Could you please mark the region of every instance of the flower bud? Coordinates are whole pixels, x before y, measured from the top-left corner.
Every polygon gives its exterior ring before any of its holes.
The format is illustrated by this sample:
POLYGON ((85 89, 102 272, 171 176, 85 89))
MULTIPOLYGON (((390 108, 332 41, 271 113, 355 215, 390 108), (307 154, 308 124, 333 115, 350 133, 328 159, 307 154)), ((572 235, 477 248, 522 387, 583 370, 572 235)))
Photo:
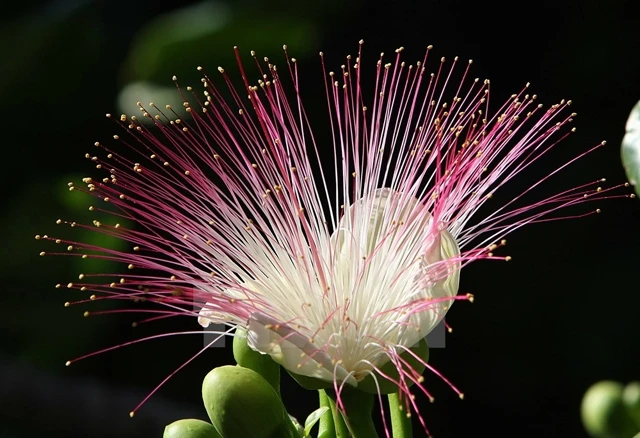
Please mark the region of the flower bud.
POLYGON ((204 404, 212 423, 224 438, 298 438, 299 436, 281 400, 270 384, 256 372, 250 369, 239 366, 222 366, 214 369, 208 373, 203 382, 202 393, 204 404))
POLYGON ((631 437, 638 431, 627 411, 622 399, 623 389, 622 384, 612 381, 601 381, 591 386, 585 394, 583 398, 581 411, 583 424, 589 434, 596 437, 617 438, 631 437))
POLYGON ((233 352, 235 360, 242 367, 251 369, 261 375, 274 389, 280 395, 280 365, 273 360, 268 354, 257 352, 248 345, 245 330, 238 328, 236 331, 233 342, 233 352))
POLYGON ((197 419, 180 419, 166 426, 164 431, 163 438, 222 438, 213 425, 204 421, 197 419))

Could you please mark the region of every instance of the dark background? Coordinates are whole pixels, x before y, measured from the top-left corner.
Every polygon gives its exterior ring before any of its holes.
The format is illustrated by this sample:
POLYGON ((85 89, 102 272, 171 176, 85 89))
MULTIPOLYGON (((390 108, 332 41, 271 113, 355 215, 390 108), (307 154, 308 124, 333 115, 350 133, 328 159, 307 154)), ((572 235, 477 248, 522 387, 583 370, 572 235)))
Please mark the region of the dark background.
MULTIPOLYGON (((170 338, 122 348, 64 368, 68 359, 138 337, 170 331, 199 329, 194 320, 160 322, 132 329, 135 314, 82 318, 85 308, 64 308, 72 293, 52 286, 75 279, 80 269, 74 258, 38 258, 44 244, 32 235, 56 232, 55 219, 90 220, 82 199, 69 196, 65 183, 85 176, 93 169, 83 157, 95 140, 107 141, 115 128, 103 118, 104 112, 120 113, 118 97, 127 84, 144 80, 147 86, 172 87, 172 74, 197 82, 196 66, 233 65, 233 44, 281 59, 281 45, 285 42, 304 67, 308 111, 325 110, 317 52, 323 49, 335 67, 364 38, 371 63, 379 52, 406 46, 408 60, 416 60, 431 43, 439 56, 474 58, 474 75, 491 79, 494 104, 532 81, 532 89, 545 104, 572 98, 578 129, 540 169, 542 174, 605 138, 609 145, 553 180, 549 193, 603 177, 614 184, 626 181, 618 156, 627 115, 640 96, 640 39, 637 12, 625 1, 499 3, 451 1, 377 2, 328 0, 311 2, 228 0, 184 12, 176 8, 199 4, 187 2, 58 1, 8 2, 0 19, 0 91, 3 213, 0 218, 3 251, 0 326, 4 337, 0 354, 0 422, 3 437, 44 436, 66 437, 161 436, 164 425, 180 417, 206 417, 200 398, 200 382, 210 368, 231 361, 230 350, 212 349, 171 379, 131 420, 128 414, 147 393, 202 346, 201 337, 170 338)), ((508 250, 513 263, 480 262, 463 271, 461 291, 475 293, 475 304, 458 303, 447 318, 455 329, 445 350, 433 350, 431 362, 466 393, 463 402, 438 379, 427 374, 427 384, 437 401, 431 405, 419 400, 434 436, 584 437, 579 416, 580 398, 589 385, 604 378, 625 382, 640 378, 638 266, 640 241, 640 201, 624 199, 599 202, 602 213, 582 219, 529 226, 510 235, 508 250)), ((306 393, 286 380, 283 394, 292 414, 302 420, 314 408, 315 394, 306 393)), ((524 178, 510 184, 510 194, 527 188, 532 181, 524 178)), ((138 88, 123 98, 128 102, 150 100, 138 88)))

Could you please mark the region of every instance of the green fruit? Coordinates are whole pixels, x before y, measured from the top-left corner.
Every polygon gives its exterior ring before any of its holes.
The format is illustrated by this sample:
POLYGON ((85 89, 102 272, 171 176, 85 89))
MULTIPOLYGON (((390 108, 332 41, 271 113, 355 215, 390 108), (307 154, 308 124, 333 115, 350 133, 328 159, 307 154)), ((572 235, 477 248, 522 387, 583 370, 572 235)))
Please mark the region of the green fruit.
POLYGON ((601 381, 591 386, 583 397, 581 410, 583 423, 585 428, 589 434, 596 437, 617 438, 624 438, 631 437, 638 432, 637 428, 634 424, 626 409, 622 400, 623 388, 622 384, 612 381, 601 381))
POLYGON ((267 380, 278 394, 280 393, 280 365, 273 360, 268 354, 262 354, 254 350, 247 344, 246 333, 243 329, 237 328, 233 342, 233 352, 235 360, 240 366, 251 369, 259 374, 266 380, 267 380))
POLYGON ((213 425, 204 421, 196 419, 180 419, 166 426, 164 431, 163 438, 222 438, 213 425))
POLYGON ((299 437, 280 398, 271 385, 255 371, 239 366, 221 366, 208 373, 203 382, 202 393, 205 408, 214 426, 224 438, 290 438, 299 437))

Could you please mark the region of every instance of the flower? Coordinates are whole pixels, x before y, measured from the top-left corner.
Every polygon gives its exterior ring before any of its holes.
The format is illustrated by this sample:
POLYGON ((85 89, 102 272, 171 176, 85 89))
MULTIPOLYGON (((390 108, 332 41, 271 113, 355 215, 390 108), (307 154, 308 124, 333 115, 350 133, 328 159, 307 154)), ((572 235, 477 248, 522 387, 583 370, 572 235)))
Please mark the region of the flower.
MULTIPOLYGON (((291 372, 341 385, 356 385, 369 376, 385 379, 379 368, 391 361, 398 369, 400 394, 408 396, 410 383, 426 393, 422 379, 401 356, 440 323, 455 300, 473 300, 471 294, 458 294, 460 268, 478 259, 509 260, 508 256, 494 254, 507 234, 523 225, 553 219, 561 209, 604 197, 616 197, 598 179, 527 204, 525 199, 535 188, 576 159, 535 182, 530 188, 477 219, 478 212, 498 189, 545 154, 572 131, 568 100, 545 108, 525 87, 494 112, 489 111, 489 82, 469 79, 470 62, 438 60, 428 71, 429 46, 423 61, 410 65, 402 60, 403 48, 397 49, 392 63, 364 61, 361 41, 357 58, 348 57, 339 72, 326 72, 324 54, 320 53, 329 116, 326 125, 310 121, 303 103, 297 61, 285 52, 284 70, 266 58, 263 64, 252 51, 259 73, 254 86, 235 48, 243 87, 234 86, 232 77, 219 67, 220 80, 203 75, 204 95, 179 87, 188 116, 184 118, 175 109, 139 104, 143 118, 154 122, 151 128, 134 115, 115 118, 126 132, 113 138, 124 148, 95 143, 100 153, 86 156, 107 175, 97 179, 85 178, 83 186, 70 183, 70 188, 94 196, 107 207, 91 207, 112 217, 92 224, 58 221, 73 226, 91 229, 129 242, 130 252, 61 240, 73 250, 68 254, 119 261, 131 270, 114 282, 104 275, 87 274, 67 287, 92 292, 92 298, 141 299, 164 306, 159 316, 192 314, 203 327, 214 321, 246 329, 250 347, 271 357, 291 372), (364 88, 365 76, 375 72, 373 89, 364 88), (116 224, 121 217, 135 224, 131 229, 116 224), (319 140, 322 132, 332 143, 319 140)), ((571 217, 590 215, 600 210, 591 209, 571 217)), ((576 158, 603 146, 603 141, 576 158)), ((415 405, 411 397, 404 398, 406 406, 415 405)))

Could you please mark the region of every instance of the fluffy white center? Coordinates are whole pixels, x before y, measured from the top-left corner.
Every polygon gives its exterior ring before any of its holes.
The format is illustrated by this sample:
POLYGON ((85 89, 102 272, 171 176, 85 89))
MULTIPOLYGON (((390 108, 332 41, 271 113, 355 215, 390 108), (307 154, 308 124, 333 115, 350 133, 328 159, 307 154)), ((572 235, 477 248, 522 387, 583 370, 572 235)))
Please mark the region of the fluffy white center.
POLYGON ((410 348, 430 332, 442 319, 451 305, 458 289, 460 264, 457 258, 460 252, 456 241, 443 225, 434 221, 432 216, 419 200, 390 189, 377 189, 371 197, 359 199, 346 210, 335 231, 317 254, 323 265, 322 275, 309 276, 308 267, 296 266, 296 260, 279 260, 278 265, 291 267, 295 272, 280 275, 272 273, 264 278, 248 280, 239 291, 227 291, 230 297, 240 299, 250 291, 272 305, 270 311, 256 311, 248 321, 240 321, 207 305, 201 310, 198 320, 205 327, 212 321, 235 321, 247 326, 248 343, 254 350, 271 355, 273 359, 292 372, 329 381, 344 380, 353 385, 367 376, 372 369, 389 361, 387 352, 399 345, 410 348))

